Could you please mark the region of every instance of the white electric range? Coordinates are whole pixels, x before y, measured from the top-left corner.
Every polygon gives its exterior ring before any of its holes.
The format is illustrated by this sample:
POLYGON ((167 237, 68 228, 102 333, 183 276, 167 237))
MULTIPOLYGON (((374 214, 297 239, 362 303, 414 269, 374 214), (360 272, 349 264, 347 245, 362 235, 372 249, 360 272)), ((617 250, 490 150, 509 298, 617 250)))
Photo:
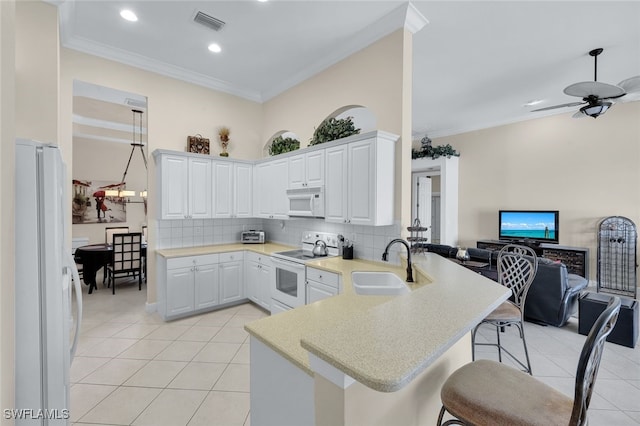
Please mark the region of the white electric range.
POLYGON ((274 272, 270 285, 272 304, 272 314, 304 305, 306 298, 306 269, 305 264, 310 261, 325 257, 338 256, 338 234, 310 231, 304 231, 302 238, 302 244, 300 249, 273 253, 271 258, 274 266, 274 272), (313 254, 313 249, 317 241, 322 241, 327 245, 327 256, 317 256, 313 254))

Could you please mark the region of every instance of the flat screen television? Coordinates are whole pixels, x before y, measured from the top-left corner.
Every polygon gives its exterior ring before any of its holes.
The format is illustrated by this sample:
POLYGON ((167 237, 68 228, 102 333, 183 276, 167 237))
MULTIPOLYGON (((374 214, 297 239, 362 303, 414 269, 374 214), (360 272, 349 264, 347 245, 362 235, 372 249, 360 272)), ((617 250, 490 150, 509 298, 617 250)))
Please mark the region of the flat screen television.
POLYGON ((499 240, 513 240, 537 243, 550 243, 557 244, 559 241, 559 211, 510 210, 499 210, 499 240))

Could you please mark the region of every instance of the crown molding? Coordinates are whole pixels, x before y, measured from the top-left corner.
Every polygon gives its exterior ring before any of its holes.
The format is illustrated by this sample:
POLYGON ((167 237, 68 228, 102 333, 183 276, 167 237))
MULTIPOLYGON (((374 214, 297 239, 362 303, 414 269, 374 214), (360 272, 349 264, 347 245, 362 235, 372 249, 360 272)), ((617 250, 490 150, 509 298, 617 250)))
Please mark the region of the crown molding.
POLYGON ((404 28, 414 34, 419 31, 430 22, 427 19, 410 1, 406 6, 406 14, 405 19, 404 28))
POLYGON ((261 93, 255 90, 243 88, 223 80, 217 79, 141 55, 76 36, 73 26, 74 2, 69 0, 59 0, 58 6, 61 31, 60 36, 63 47, 111 60, 165 76, 226 93, 259 103, 265 102, 293 87, 397 30, 403 28, 413 33, 417 32, 429 22, 411 2, 404 3, 372 24, 358 32, 347 41, 339 46, 326 56, 291 76, 286 78, 280 83, 261 93))

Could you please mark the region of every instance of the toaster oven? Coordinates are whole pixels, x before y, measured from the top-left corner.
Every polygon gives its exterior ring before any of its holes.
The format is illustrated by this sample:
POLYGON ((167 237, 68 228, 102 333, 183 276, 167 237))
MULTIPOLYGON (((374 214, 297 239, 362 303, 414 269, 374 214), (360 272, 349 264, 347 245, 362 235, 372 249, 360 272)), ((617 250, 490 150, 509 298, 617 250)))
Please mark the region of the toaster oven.
POLYGON ((247 231, 243 231, 241 234, 241 242, 245 244, 265 244, 265 235, 264 231, 252 230, 247 231))

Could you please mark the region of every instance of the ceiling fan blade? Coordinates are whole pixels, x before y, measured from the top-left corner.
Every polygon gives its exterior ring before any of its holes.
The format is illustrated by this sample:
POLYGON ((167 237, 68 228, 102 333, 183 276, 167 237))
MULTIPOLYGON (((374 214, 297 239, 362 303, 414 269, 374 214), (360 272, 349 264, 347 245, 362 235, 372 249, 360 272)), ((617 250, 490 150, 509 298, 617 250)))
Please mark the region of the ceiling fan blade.
POLYGON ((623 80, 617 85, 624 89, 626 93, 629 93, 640 92, 640 75, 623 80))
POLYGON ((591 96, 595 96, 601 98, 614 98, 619 97, 625 94, 625 90, 621 87, 614 85, 593 81, 589 81, 587 82, 580 82, 568 86, 564 89, 564 93, 568 95, 584 98, 591 96))
POLYGON ((568 103, 564 104, 551 106, 537 109, 531 111, 529 112, 534 112, 550 110, 560 108, 568 107, 572 107, 586 104, 586 102, 571 102, 573 103, 568 103))

